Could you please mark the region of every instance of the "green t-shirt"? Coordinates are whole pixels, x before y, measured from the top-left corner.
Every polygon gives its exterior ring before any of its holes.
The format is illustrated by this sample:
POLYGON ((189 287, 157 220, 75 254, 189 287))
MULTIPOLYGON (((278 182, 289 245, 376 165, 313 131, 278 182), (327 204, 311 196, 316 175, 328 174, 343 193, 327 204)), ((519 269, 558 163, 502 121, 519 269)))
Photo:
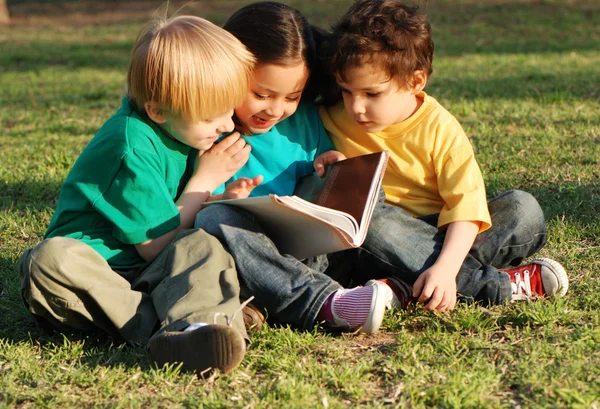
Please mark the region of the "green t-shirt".
POLYGON ((180 214, 175 202, 187 182, 185 175, 186 161, 190 147, 168 137, 149 118, 140 116, 132 107, 127 98, 123 98, 122 105, 118 112, 105 123, 79 156, 62 186, 56 211, 44 237, 64 236, 79 240, 89 245, 105 258, 113 269, 129 269, 145 264, 133 245, 160 236, 177 227, 180 222, 180 214))

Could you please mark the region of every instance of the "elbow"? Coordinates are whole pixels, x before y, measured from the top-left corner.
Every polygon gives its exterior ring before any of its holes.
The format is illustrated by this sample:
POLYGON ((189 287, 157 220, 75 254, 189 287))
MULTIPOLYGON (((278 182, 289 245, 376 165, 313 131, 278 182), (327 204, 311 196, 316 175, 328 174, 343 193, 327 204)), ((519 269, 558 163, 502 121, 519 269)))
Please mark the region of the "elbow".
POLYGON ((146 262, 150 262, 154 260, 159 253, 156 249, 151 240, 146 242, 138 244, 136 244, 135 247, 140 257, 146 261, 146 262))

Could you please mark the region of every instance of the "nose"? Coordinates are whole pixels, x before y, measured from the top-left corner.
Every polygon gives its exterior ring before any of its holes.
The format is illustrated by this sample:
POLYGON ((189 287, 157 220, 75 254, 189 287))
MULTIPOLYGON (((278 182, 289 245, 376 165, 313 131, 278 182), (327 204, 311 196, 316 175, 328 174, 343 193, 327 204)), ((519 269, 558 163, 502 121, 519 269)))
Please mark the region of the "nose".
POLYGON ((220 133, 219 134, 233 131, 235 126, 232 118, 233 116, 233 109, 230 114, 225 115, 223 119, 217 128, 217 133, 220 133))
POLYGON ((364 114, 365 112, 365 105, 361 99, 356 97, 352 97, 350 103, 350 107, 352 112, 356 115, 364 114))
POLYGON ((266 114, 272 117, 277 118, 281 117, 282 116, 284 111, 283 106, 283 101, 282 101, 278 99, 273 99, 267 109, 265 109, 266 114))

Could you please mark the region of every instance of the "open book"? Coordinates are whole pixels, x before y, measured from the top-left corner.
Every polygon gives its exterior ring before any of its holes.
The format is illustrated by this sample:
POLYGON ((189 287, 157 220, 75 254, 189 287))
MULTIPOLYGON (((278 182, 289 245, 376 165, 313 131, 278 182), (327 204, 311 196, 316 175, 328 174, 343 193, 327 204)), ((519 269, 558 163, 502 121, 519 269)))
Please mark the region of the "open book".
POLYGON ((325 254, 360 246, 366 237, 368 227, 376 202, 389 155, 388 151, 364 155, 344 160, 329 166, 325 177, 321 178, 315 174, 306 177, 298 183, 293 196, 280 196, 273 194, 265 196, 207 202, 206 205, 223 204, 241 207, 250 212, 257 218, 267 235, 271 238, 282 254, 289 254, 299 259, 325 254))

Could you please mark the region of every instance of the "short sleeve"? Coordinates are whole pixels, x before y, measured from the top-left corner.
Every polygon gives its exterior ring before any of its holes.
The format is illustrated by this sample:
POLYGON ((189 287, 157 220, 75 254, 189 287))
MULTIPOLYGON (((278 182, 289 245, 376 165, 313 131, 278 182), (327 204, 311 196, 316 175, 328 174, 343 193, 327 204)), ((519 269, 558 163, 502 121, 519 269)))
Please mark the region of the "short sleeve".
POLYGON ((158 237, 170 231, 178 226, 180 222, 179 211, 168 188, 165 183, 165 177, 158 156, 149 153, 133 150, 124 156, 114 177, 100 197, 94 203, 95 208, 114 225, 113 235, 124 243, 135 244, 158 237))
POLYGON ((467 142, 448 153, 444 166, 438 174, 438 186, 440 194, 445 204, 442 209, 438 221, 438 225, 443 226, 456 221, 473 221, 480 222, 480 232, 487 230, 491 225, 491 219, 488 208, 484 182, 478 165, 475 159, 471 145, 467 142))

